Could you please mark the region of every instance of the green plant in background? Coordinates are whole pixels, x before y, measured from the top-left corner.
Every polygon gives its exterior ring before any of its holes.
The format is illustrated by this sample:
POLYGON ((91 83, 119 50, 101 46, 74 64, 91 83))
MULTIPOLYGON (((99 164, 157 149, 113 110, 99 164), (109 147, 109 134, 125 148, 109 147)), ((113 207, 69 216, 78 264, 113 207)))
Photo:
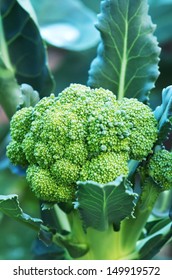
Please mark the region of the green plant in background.
MULTIPOLYGON (((158 67, 160 51, 154 32, 155 28, 148 13, 148 4, 146 0, 142 1, 127 0, 123 1, 105 0, 101 3, 101 9, 96 26, 101 36, 96 57, 91 63, 87 85, 73 83, 55 96, 52 92, 53 88, 52 76, 47 67, 45 51, 41 36, 50 44, 76 51, 89 48, 97 43, 98 35, 91 42, 81 36, 86 23, 80 25, 81 33, 77 32, 76 22, 68 20, 62 25, 60 17, 58 28, 74 35, 71 45, 67 39, 58 43, 59 39, 51 35, 57 24, 54 17, 51 23, 48 16, 44 16, 44 11, 51 5, 46 0, 41 8, 36 1, 27 2, 23 9, 19 1, 10 1, 6 5, 2 0, 1 35, 1 49, 2 73, 0 82, 1 104, 11 120, 10 130, 11 140, 7 147, 7 155, 13 164, 27 169, 26 178, 33 192, 41 203, 41 219, 33 218, 22 212, 16 195, 0 195, 0 211, 34 229, 39 233, 39 239, 49 247, 44 251, 44 258, 48 257, 48 253, 53 251, 54 258, 71 259, 152 259, 162 247, 171 240, 172 234, 170 205, 171 201, 172 173, 172 162, 171 145, 165 148, 164 144, 171 130, 172 92, 171 85, 162 91, 162 103, 153 111, 149 105, 149 96, 159 75, 158 67), (11 31, 10 20, 17 12, 21 14, 21 20, 14 27, 15 33, 11 31), (162 212, 158 207, 159 201, 164 202, 162 212), (37 12, 41 10, 40 16, 35 20, 37 12), (35 47, 31 51, 30 43, 35 47), (31 64, 29 57, 34 58, 31 64), (37 26, 39 23, 41 35, 37 26), (38 91, 41 97, 39 102, 38 91), (31 3, 35 9, 34 13, 31 3), (22 25, 24 19, 26 24, 22 25), (10 86, 6 87, 7 82, 10 86)), ((87 9, 84 14, 89 26, 93 25, 94 14, 87 9)), ((76 10, 85 7, 77 1, 73 8, 76 10)), ((62 6, 63 14, 68 14, 66 6, 62 6)), ((92 28, 91 35, 95 32, 92 28)))

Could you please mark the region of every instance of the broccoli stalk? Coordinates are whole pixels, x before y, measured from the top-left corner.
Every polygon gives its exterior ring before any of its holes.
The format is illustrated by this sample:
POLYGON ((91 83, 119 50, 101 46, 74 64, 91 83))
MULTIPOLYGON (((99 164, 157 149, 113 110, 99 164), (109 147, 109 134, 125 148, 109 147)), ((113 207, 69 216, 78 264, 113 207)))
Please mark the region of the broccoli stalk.
POLYGON ((122 250, 122 254, 126 255, 131 254, 136 250, 137 241, 138 241, 149 217, 150 216, 156 201, 160 193, 160 191, 157 187, 155 183, 150 179, 148 179, 144 184, 142 187, 143 189, 141 196, 140 196, 136 206, 134 214, 134 218, 129 217, 131 218, 125 220, 121 223, 121 227, 120 234, 121 237, 119 242, 120 242, 122 250))
POLYGON ((137 243, 145 226, 147 221, 151 214, 157 200, 161 192, 167 191, 171 189, 172 185, 172 153, 164 149, 157 147, 154 154, 148 159, 146 166, 140 169, 141 185, 142 191, 136 206, 134 214, 135 218, 130 218, 125 220, 121 223, 121 227, 120 234, 121 237, 119 241, 121 245, 122 251, 126 255, 135 251, 137 243))
MULTIPOLYGON (((89 228, 85 231, 83 227, 82 221, 80 216, 76 210, 74 210, 66 216, 70 224, 73 242, 77 244, 85 244, 88 248, 85 254, 74 258, 80 260, 101 260, 105 259, 109 260, 120 259, 135 259, 139 256, 136 251, 134 253, 125 255, 123 251, 124 247, 121 247, 120 239, 121 237, 121 232, 115 232, 113 226, 114 225, 110 225, 107 230, 103 231, 99 231, 93 228, 89 228), (106 249, 110 247, 110 250, 106 249)), ((56 244, 59 245, 58 234, 53 239, 56 244)), ((64 228, 65 226, 65 219, 64 221, 64 228)))

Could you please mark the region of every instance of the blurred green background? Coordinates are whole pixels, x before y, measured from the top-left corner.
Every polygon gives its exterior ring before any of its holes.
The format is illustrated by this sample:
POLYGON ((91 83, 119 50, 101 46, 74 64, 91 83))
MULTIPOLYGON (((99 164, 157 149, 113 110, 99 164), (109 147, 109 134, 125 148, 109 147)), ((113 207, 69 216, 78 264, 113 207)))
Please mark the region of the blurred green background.
MULTIPOLYGON (((59 0, 45 0, 41 1, 31 0, 34 10, 33 17, 37 16, 37 20, 40 27, 41 33, 47 45, 49 66, 53 74, 55 81, 55 93, 57 94, 72 82, 76 83, 87 84, 88 72, 91 62, 96 55, 96 51, 99 40, 99 34, 93 25, 96 21, 96 15, 100 10, 100 0, 66 0, 62 2, 59 0)), ((150 102, 152 108, 161 103, 161 95, 162 89, 172 83, 172 4, 172 0, 149 0, 150 7, 149 11, 153 21, 157 26, 155 33, 162 49, 161 54, 161 60, 159 65, 161 74, 157 81, 156 88, 152 92, 150 102)), ((34 217, 40 217, 40 209, 39 203, 29 189, 24 175, 21 174, 12 167, 5 156, 5 148, 9 138, 8 134, 9 124, 9 120, 0 107, 0 194, 5 195, 13 193, 18 195, 21 206, 24 212, 34 217)), ((41 256, 35 256, 35 242, 37 235, 33 230, 5 216, 0 211, 0 259, 26 259, 41 258, 41 256)), ((170 255, 170 245, 166 247, 157 258, 172 258, 170 255)))

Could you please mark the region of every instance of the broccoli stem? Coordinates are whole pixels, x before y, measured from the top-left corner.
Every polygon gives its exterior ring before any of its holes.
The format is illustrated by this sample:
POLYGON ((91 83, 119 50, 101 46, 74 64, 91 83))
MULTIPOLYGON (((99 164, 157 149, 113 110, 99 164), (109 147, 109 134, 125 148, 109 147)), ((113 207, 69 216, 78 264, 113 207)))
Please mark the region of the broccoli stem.
POLYGON ((92 258, 90 259, 99 260, 110 260, 117 259, 118 257, 118 253, 119 249, 118 246, 118 242, 116 242, 115 234, 112 226, 107 229, 109 230, 103 231, 101 232, 91 228, 90 227, 87 231, 87 241, 90 247, 90 252, 83 257, 83 259, 89 259, 91 256, 92 258))
POLYGON ((53 208, 54 212, 54 214, 56 217, 57 223, 58 221, 58 226, 60 230, 61 231, 65 231, 70 232, 71 230, 67 215, 66 214, 65 212, 61 210, 57 204, 55 204, 53 208))
POLYGON ((120 240, 121 244, 121 248, 123 248, 123 254, 126 255, 131 254, 135 251, 137 242, 138 241, 144 227, 152 211, 156 201, 160 193, 160 191, 152 180, 148 180, 144 183, 143 188, 143 190, 136 207, 134 214, 135 218, 130 217, 129 219, 125 219, 121 224, 121 230, 120 228, 121 238, 120 240))
POLYGON ((110 226, 107 231, 103 231, 101 232, 91 228, 90 227, 87 231, 86 238, 90 249, 87 254, 81 257, 80 260, 107 260, 132 259, 136 259, 137 257, 137 252, 123 256, 123 249, 120 245, 122 244, 120 243, 121 233, 119 232, 114 232, 113 227, 114 226, 110 226))
POLYGON ((121 246, 121 241, 120 243, 121 236, 121 232, 115 232, 112 225, 105 231, 99 231, 95 229, 91 228, 88 228, 84 231, 81 219, 79 215, 78 211, 74 210, 69 215, 70 224, 71 224, 72 233, 75 237, 79 243, 84 243, 88 244, 89 248, 89 250, 86 254, 79 258, 76 259, 81 260, 114 260, 123 258, 126 259, 135 259, 136 257, 136 253, 138 252, 135 252, 131 255, 123 256, 123 249, 121 246))
POLYGON ((77 210, 73 210, 69 215, 68 213, 68 218, 70 223, 71 229, 72 234, 74 235, 78 242, 82 243, 86 243, 85 233, 82 225, 82 221, 77 210))
MULTIPOLYGON (((146 223, 151 213, 155 203, 160 193, 160 189, 158 189, 157 185, 149 178, 145 180, 142 188, 143 190, 136 206, 135 213, 134 212, 135 218, 131 217, 122 221, 120 231, 116 232, 114 230, 113 225, 110 225, 107 230, 103 231, 99 231, 93 228, 84 229, 82 221, 79 213, 76 209, 66 215, 70 224, 71 232, 73 240, 78 244, 86 244, 89 248, 88 252, 84 255, 75 259, 82 260, 100 260, 137 259, 138 257, 138 253, 136 249, 137 242, 146 223)), ((61 214, 56 207, 56 213, 61 215, 57 215, 58 221, 60 217, 60 224, 66 227, 66 222, 64 225, 61 214)))
POLYGON ((82 260, 96 260, 111 259, 115 259, 115 254, 117 254, 117 248, 115 248, 117 243, 115 241, 115 234, 112 226, 107 229, 109 230, 103 231, 98 231, 92 228, 89 228, 84 231, 81 219, 79 214, 78 211, 74 210, 69 214, 69 218, 72 230, 72 233, 80 243, 87 243, 89 247, 89 251, 83 256, 77 259, 82 260))

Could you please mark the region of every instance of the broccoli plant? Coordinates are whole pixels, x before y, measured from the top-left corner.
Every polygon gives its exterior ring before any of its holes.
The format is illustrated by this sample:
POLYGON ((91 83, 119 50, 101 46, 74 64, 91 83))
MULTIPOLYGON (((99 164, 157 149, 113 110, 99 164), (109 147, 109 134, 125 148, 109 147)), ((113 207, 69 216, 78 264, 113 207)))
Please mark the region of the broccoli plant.
POLYGON ((133 1, 103 0, 101 4, 101 9, 96 26, 100 33, 101 38, 97 51, 97 56, 91 63, 87 85, 72 83, 60 93, 47 95, 39 100, 37 91, 28 85, 22 85, 19 91, 21 95, 16 112, 11 118, 10 127, 11 140, 7 147, 7 155, 13 165, 19 166, 26 170, 26 179, 33 193, 41 204, 41 213, 46 212, 41 219, 34 219, 23 213, 19 205, 16 195, 0 196, 0 207, 1 211, 31 226, 39 233, 39 239, 48 246, 56 245, 56 249, 62 248, 64 252, 63 258, 74 259, 100 260, 105 259, 152 259, 164 245, 172 240, 171 212, 170 207, 172 183, 172 158, 171 145, 166 146, 166 140, 170 135, 172 120, 172 86, 165 88, 162 93, 162 104, 153 110, 149 103, 149 95, 154 86, 159 74, 158 66, 160 51, 154 32, 155 28, 148 13, 148 4, 146 0, 133 1), (164 194, 169 198, 165 206, 167 215, 162 215, 156 205, 157 201, 161 200, 164 194), (49 220, 52 216, 55 221, 53 226, 49 226, 49 220))

